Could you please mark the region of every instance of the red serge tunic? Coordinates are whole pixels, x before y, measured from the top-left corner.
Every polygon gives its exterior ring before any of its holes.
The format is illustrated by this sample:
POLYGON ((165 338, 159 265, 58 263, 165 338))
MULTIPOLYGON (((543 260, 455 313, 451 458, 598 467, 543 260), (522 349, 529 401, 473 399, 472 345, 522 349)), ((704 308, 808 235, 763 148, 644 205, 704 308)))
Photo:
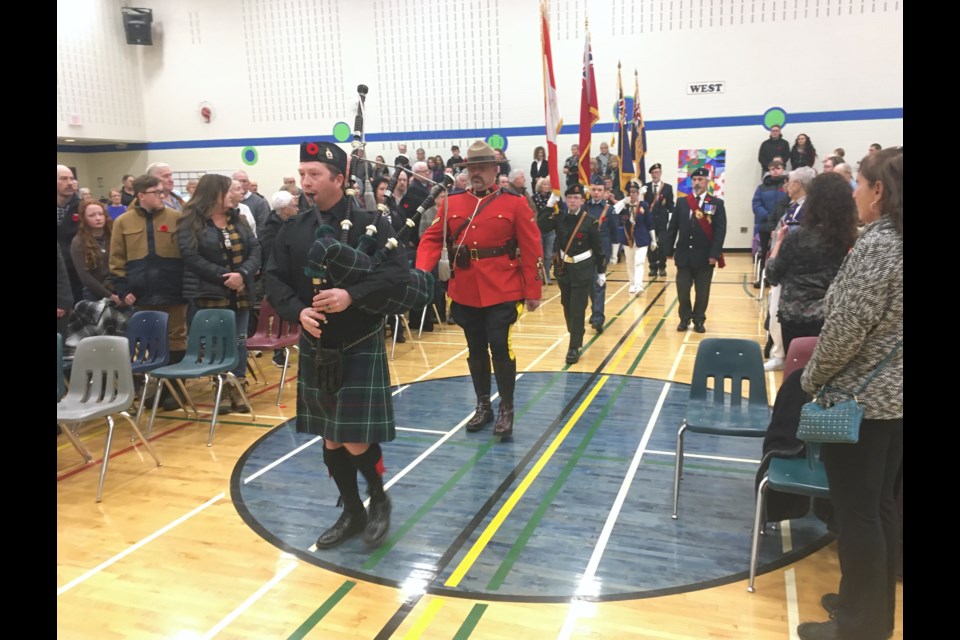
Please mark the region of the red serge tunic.
MULTIPOLYGON (((460 304, 475 307, 486 307, 501 303, 522 300, 541 300, 541 283, 538 273, 538 264, 542 259, 541 237, 534 214, 523 197, 503 191, 464 228, 464 224, 483 202, 494 197, 497 192, 479 198, 470 191, 448 196, 447 237, 453 239, 454 250, 460 244, 470 249, 490 249, 503 246, 515 237, 519 247, 519 256, 515 260, 506 255, 471 260, 468 268, 457 267, 454 263, 454 254, 449 255, 453 275, 448 284, 448 292, 451 298, 460 304)), ((442 210, 421 238, 416 257, 416 268, 430 272, 440 259, 443 241, 442 210)))

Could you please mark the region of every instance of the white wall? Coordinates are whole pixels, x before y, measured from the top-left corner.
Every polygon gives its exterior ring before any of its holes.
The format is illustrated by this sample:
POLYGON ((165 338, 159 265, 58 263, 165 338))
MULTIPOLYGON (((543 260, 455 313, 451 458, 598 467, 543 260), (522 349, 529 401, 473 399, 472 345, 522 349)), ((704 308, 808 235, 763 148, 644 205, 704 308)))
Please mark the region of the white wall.
MULTIPOLYGON (((532 136, 509 135, 507 154, 515 167, 528 168, 534 146, 544 144, 538 1, 534 0, 245 0, 170 0, 137 3, 154 9, 154 47, 124 45, 119 1, 73 0, 73 16, 86 15, 85 29, 74 29, 64 38, 65 19, 58 20, 58 136, 166 142, 180 148, 87 154, 90 172, 110 182, 161 159, 181 171, 246 169, 267 195, 297 168, 296 140, 330 134, 337 121, 352 123, 357 84, 368 84, 367 134, 390 134, 432 154, 448 155, 451 142, 466 148, 475 136, 450 132, 469 128, 493 134, 507 127, 536 127, 532 136), (136 94, 117 107, 90 101, 93 117, 78 130, 62 119, 74 107, 62 103, 61 94, 77 102, 87 89, 103 87, 104 78, 114 79, 105 95, 136 94), (240 150, 247 144, 258 148, 258 164, 244 166, 240 150), (200 104, 212 105, 215 117, 209 125, 200 121, 200 104), (262 138, 291 138, 289 144, 269 145, 262 138), (215 148, 185 148, 199 141, 213 141, 215 148)), ((750 234, 738 231, 753 224, 749 201, 758 181, 757 148, 767 134, 759 115, 775 105, 792 114, 826 112, 826 122, 788 123, 783 132, 791 141, 800 131, 809 135, 822 155, 841 145, 855 164, 871 142, 902 144, 903 119, 837 121, 840 111, 903 108, 903 14, 899 1, 847 0, 552 0, 551 27, 561 112, 566 125, 578 124, 585 13, 589 14, 602 124, 612 122, 618 59, 623 65, 625 94, 633 94, 633 69, 639 69, 642 111, 651 128, 671 120, 755 116, 754 125, 648 130, 648 161, 675 168, 679 148, 727 148, 726 196, 729 220, 728 248, 749 247, 750 234), (719 95, 687 96, 687 82, 724 80, 727 90, 719 95)), ((367 155, 396 156, 396 142, 370 141, 367 155)), ((563 157, 578 136, 564 133, 558 143, 563 157)), ((594 132, 594 154, 601 139, 609 142, 612 134, 594 132)))

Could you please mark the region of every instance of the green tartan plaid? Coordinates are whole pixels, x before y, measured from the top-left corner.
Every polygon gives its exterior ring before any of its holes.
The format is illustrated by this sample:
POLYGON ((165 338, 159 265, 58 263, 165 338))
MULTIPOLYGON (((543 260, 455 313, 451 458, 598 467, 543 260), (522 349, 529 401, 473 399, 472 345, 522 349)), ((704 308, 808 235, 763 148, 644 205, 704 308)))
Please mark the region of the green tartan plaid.
POLYGON ((376 334, 343 352, 343 384, 339 391, 332 394, 322 391, 314 361, 317 351, 317 340, 305 332, 301 332, 297 404, 297 431, 321 436, 334 442, 357 443, 388 442, 395 439, 395 422, 383 328, 376 334))

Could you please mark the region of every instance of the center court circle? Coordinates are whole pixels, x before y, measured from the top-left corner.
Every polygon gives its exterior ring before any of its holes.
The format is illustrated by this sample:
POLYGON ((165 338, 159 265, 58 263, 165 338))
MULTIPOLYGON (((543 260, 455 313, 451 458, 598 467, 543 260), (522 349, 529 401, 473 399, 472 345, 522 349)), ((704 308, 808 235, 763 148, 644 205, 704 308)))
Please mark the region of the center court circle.
MULTIPOLYGON (((240 458, 231 479, 233 501, 242 519, 265 539, 302 560, 355 579, 450 596, 525 602, 564 602, 575 596, 590 600, 614 600, 650 597, 711 587, 747 578, 755 497, 755 475, 761 454, 761 439, 689 434, 684 442, 686 454, 678 520, 671 520, 674 445, 690 387, 685 385, 631 376, 555 372, 523 374, 516 384, 514 438, 499 443, 488 429, 474 434, 452 429, 469 417, 476 400, 467 375, 409 384, 394 395, 397 440, 384 445, 386 480, 393 506, 391 535, 380 549, 367 551, 359 536, 332 550, 309 552, 318 535, 339 518, 338 492, 323 463, 321 439, 297 433, 292 420, 269 431, 240 458), (629 485, 623 484, 642 445, 639 464, 629 485)), ((778 530, 761 542, 761 572, 791 563, 831 541, 822 522, 810 515, 790 522, 793 551, 784 555, 778 530)))

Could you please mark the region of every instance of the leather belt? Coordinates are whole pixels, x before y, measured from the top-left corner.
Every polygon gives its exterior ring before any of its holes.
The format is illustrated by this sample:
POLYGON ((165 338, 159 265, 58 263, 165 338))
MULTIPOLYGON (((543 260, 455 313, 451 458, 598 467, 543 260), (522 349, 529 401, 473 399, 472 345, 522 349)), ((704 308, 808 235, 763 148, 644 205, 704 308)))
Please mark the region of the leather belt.
POLYGON ((475 249, 469 250, 471 260, 476 260, 504 255, 508 254, 508 247, 505 245, 491 248, 475 249))
POLYGON ((573 256, 566 254, 562 251, 560 252, 562 257, 563 261, 567 263, 578 263, 592 257, 592 250, 588 250, 580 254, 573 256))

